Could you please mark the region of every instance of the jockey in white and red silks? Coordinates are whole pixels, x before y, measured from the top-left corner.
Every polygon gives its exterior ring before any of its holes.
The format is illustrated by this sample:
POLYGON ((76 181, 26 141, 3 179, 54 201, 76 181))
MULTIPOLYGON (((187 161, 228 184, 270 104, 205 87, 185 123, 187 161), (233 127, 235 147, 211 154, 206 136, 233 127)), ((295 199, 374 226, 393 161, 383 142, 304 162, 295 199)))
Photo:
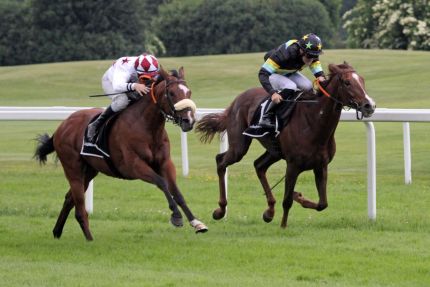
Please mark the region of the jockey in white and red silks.
POLYGON ((104 74, 102 78, 102 87, 106 95, 109 95, 112 100, 112 102, 98 118, 88 126, 87 136, 90 142, 95 142, 97 131, 107 119, 117 112, 124 110, 129 105, 130 101, 126 93, 129 92, 135 91, 142 96, 146 94, 150 91, 149 86, 142 83, 148 81, 155 82, 159 76, 160 67, 157 59, 155 56, 148 54, 143 54, 139 56, 122 57, 115 61, 109 69, 104 74), (139 83, 139 79, 144 80, 139 83))

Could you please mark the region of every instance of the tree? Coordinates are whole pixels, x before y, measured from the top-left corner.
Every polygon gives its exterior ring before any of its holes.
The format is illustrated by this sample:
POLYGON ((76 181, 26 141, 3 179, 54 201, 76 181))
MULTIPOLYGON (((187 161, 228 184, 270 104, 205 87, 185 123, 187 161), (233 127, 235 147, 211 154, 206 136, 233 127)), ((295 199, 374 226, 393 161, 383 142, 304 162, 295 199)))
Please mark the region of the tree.
POLYGON ((27 64, 32 62, 32 35, 29 27, 31 27, 31 22, 29 14, 29 5, 27 2, 19 1, 4 1, 0 3, 0 19, 2 19, 2 23, 0 26, 0 64, 3 65, 27 64))
POLYGON ((369 1, 359 0, 356 6, 344 15, 345 22, 344 26, 349 33, 348 37, 351 47, 376 48, 404 49, 423 50, 430 50, 430 4, 428 0, 405 1, 401 0, 367 0, 369 1))
POLYGON ((37 60, 44 62, 91 59, 101 59, 117 57, 125 52, 134 54, 142 48, 139 44, 143 42, 143 35, 141 31, 133 28, 140 26, 140 19, 133 11, 134 0, 111 1, 107 2, 99 0, 87 1, 81 1, 58 0, 54 2, 47 0, 33 0, 32 10, 34 30, 37 34, 38 54, 37 60))
POLYGON ((176 0, 160 7, 158 16, 154 21, 155 31, 166 46, 167 54, 173 56, 250 52, 265 51, 279 45, 289 39, 297 38, 310 32, 317 33, 328 44, 334 33, 335 29, 331 23, 329 15, 322 4, 315 0, 245 0, 241 1, 231 0, 176 0))

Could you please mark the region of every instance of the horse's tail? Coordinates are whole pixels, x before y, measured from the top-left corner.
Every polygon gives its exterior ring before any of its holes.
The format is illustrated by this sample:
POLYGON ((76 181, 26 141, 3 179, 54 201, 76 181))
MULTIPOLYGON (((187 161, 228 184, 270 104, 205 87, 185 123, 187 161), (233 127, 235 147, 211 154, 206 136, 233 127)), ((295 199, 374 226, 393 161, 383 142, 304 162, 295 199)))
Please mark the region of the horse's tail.
POLYGON ((200 141, 204 143, 210 143, 213 139, 216 133, 219 133, 227 129, 227 119, 228 113, 230 109, 226 109, 223 113, 213 113, 206 115, 200 120, 197 122, 196 131, 201 134, 200 141))
POLYGON ((35 159, 41 164, 45 164, 47 160, 47 155, 55 151, 54 145, 53 142, 53 137, 51 137, 47 134, 46 133, 42 135, 38 135, 35 140, 38 142, 34 156, 35 159))

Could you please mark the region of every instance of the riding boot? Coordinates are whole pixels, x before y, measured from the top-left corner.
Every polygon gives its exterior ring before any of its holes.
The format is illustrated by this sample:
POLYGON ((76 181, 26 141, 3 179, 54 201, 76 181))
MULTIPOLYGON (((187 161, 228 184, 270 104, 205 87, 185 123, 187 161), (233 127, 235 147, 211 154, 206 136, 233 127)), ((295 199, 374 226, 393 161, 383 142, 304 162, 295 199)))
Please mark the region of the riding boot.
POLYGON ((275 128, 275 126, 272 122, 271 119, 273 118, 275 110, 276 110, 277 106, 277 104, 270 100, 270 102, 267 108, 264 112, 258 124, 260 126, 264 128, 275 128))
POLYGON ((106 121, 110 117, 115 114, 115 113, 110 106, 108 107, 107 107, 105 111, 101 113, 97 119, 88 126, 87 136, 88 140, 92 143, 95 143, 98 130, 106 121))
POLYGON ((294 100, 294 96, 296 95, 296 90, 286 88, 281 91, 278 93, 282 96, 283 100, 294 100))

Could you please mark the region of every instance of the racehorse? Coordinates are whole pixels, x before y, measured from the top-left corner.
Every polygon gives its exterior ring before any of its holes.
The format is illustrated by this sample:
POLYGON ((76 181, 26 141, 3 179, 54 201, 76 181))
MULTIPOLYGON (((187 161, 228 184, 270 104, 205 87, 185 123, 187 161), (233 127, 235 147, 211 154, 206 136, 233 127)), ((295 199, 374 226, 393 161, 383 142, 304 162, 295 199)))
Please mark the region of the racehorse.
MULTIPOLYGON (((283 208, 283 215, 281 223, 282 229, 287 227, 288 214, 294 200, 298 202, 304 207, 321 211, 328 207, 326 191, 327 179, 327 166, 334 157, 336 149, 334 134, 339 121, 343 107, 349 107, 356 110, 357 118, 370 117, 375 109, 375 102, 367 95, 363 78, 357 74, 353 68, 346 63, 338 65, 330 64, 328 80, 318 84, 320 88, 315 96, 313 91, 305 92, 303 98, 313 98, 318 103, 306 103, 296 104, 289 122, 276 138, 267 135, 258 139, 266 150, 254 163, 255 170, 266 195, 268 207, 263 214, 264 221, 271 222, 275 213, 275 199, 266 177, 266 172, 271 165, 281 159, 286 160, 287 164, 285 179, 285 190, 282 204, 283 208), (298 176, 305 170, 313 170, 319 198, 318 204, 303 197, 301 193, 294 191, 295 186, 298 176)), ((226 130, 228 136, 229 146, 227 151, 217 155, 216 160, 220 191, 219 206, 213 213, 213 218, 217 220, 225 216, 227 202, 224 176, 228 166, 240 161, 247 152, 253 139, 242 134, 249 125, 260 103, 269 96, 263 88, 252 88, 237 96, 228 108, 223 113, 215 113, 206 115, 197 123, 196 131, 201 134, 200 141, 205 142, 210 142, 215 134, 226 130)))
POLYGON ((125 179, 139 179, 157 186, 164 194, 172 212, 170 220, 174 226, 179 227, 183 225, 182 215, 178 207, 180 206, 191 224, 197 232, 204 232, 208 230, 206 226, 194 216, 188 207, 176 183, 176 170, 170 156, 170 143, 165 127, 166 118, 172 120, 179 125, 184 132, 192 129, 195 122, 195 114, 196 106, 190 98, 191 92, 184 79, 184 70, 182 66, 175 76, 162 69, 160 80, 152 85, 151 94, 142 97, 118 115, 117 120, 113 123, 108 139, 108 144, 111 152, 110 157, 116 172, 101 158, 80 155, 85 130, 90 120, 100 113, 102 109, 86 109, 75 112, 63 121, 51 137, 46 134, 38 136, 38 145, 34 156, 41 164, 46 163, 48 154, 55 151, 63 167, 65 175, 71 187, 66 194, 63 206, 53 230, 54 238, 60 238, 70 210, 75 206, 75 216, 87 240, 93 240, 89 227, 88 215, 84 206, 85 199, 84 194, 90 181, 100 172, 110 176, 121 177, 125 179))

